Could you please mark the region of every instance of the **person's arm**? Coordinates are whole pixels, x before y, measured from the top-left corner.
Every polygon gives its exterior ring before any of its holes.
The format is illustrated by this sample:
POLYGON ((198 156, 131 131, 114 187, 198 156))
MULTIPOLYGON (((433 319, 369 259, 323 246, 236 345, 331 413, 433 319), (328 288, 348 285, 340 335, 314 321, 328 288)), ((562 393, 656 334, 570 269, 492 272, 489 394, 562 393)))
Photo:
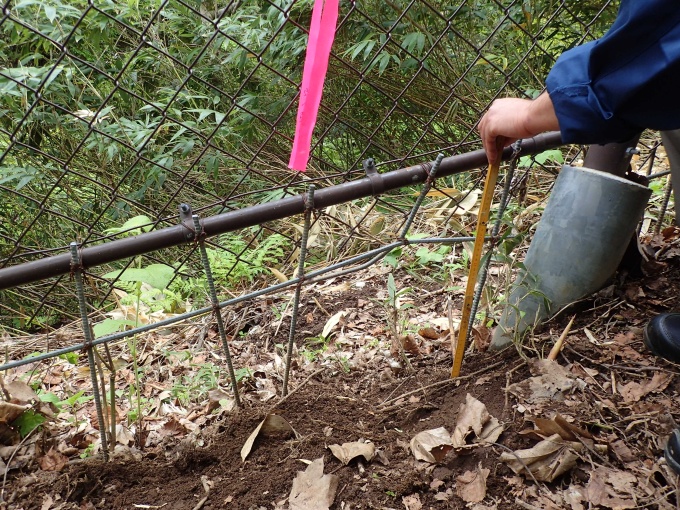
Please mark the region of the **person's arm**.
POLYGON ((546 88, 549 95, 541 95, 536 102, 517 99, 496 100, 480 123, 479 128, 490 162, 500 158, 500 149, 518 138, 534 135, 542 129, 560 129, 564 143, 601 144, 626 140, 646 128, 668 130, 680 128, 680 96, 677 92, 680 82, 680 9, 676 0, 622 0, 618 17, 606 35, 600 39, 574 48, 561 55, 547 77, 546 88))
POLYGON ((546 79, 546 87, 551 97, 565 143, 600 144, 625 141, 646 128, 664 130, 680 128, 680 96, 677 92, 680 81, 680 5, 676 0, 622 0, 617 19, 605 35, 598 40, 571 49, 560 56, 546 79))
POLYGON ((518 139, 531 137, 546 131, 559 130, 559 123, 552 102, 548 93, 543 93, 534 100, 511 98, 499 99, 495 101, 479 123, 478 129, 490 164, 499 164, 501 156, 502 149, 518 139))

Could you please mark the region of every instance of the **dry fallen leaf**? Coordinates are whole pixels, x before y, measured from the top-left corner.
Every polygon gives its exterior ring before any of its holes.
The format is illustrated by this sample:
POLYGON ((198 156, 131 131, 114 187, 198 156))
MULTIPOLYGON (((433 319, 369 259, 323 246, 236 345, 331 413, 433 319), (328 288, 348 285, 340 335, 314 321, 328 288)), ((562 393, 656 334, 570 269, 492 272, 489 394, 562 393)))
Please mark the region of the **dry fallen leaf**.
POLYGON ((673 377, 673 374, 660 372, 655 372, 651 380, 646 380, 641 383, 635 382, 633 381, 619 387, 618 390, 625 402, 629 403, 638 401, 644 396, 650 393, 662 392, 670 383, 673 377))
POLYGON ((500 460, 506 463, 517 474, 530 475, 526 472, 527 468, 537 480, 550 482, 574 468, 578 459, 577 451, 581 451, 583 447, 582 443, 564 441, 557 433, 556 434, 540 442, 530 449, 518 450, 512 453, 504 452, 500 455, 500 460))
POLYGON ((411 450, 416 459, 432 463, 442 462, 446 455, 453 447, 450 434, 443 426, 439 428, 423 431, 415 435, 410 443, 411 450))
POLYGON ((323 473, 324 465, 322 457, 309 464, 305 471, 300 471, 294 479, 289 499, 289 510, 328 510, 334 500, 338 484, 338 479, 335 475, 323 473))
POLYGON ((135 441, 135 436, 133 432, 128 428, 121 424, 116 424, 116 441, 123 445, 133 445, 135 441))
POLYGON ((19 405, 4 401, 0 401, 0 423, 11 423, 21 415, 24 411, 31 406, 25 405, 19 405))
POLYGON ((41 469, 45 471, 60 471, 68 462, 68 458, 54 449, 55 448, 51 448, 44 456, 38 459, 38 463, 41 469))
POLYGON ((482 468, 480 463, 474 471, 467 471, 456 478, 456 493, 460 498, 469 503, 480 503, 486 496, 486 481, 490 473, 489 469, 482 468))
POLYGON ((288 281, 288 279, 286 275, 277 269, 272 267, 268 267, 268 268, 280 283, 284 283, 288 281))
POLYGON ((375 446, 373 443, 349 442, 341 445, 335 444, 329 446, 334 456, 340 460, 343 464, 347 465, 350 461, 359 456, 363 456, 366 461, 370 462, 375 454, 375 446))
POLYGON ((402 501, 406 510, 422 510, 423 507, 418 494, 412 494, 407 496, 402 497, 402 501))
POLYGON ((401 341, 403 350, 412 356, 416 356, 420 355, 420 349, 413 335, 405 335, 401 337, 401 341))
POLYGON ((544 359, 531 364, 532 373, 539 374, 520 382, 513 384, 508 387, 508 391, 510 392, 523 402, 530 404, 538 404, 554 400, 564 400, 564 394, 569 392, 580 384, 586 384, 581 380, 576 378, 567 370, 556 362, 550 360, 544 359))
POLYGON ((553 419, 537 418, 532 420, 536 426, 536 430, 530 432, 537 432, 544 438, 557 434, 563 439, 569 441, 578 441, 579 437, 594 439, 593 435, 586 430, 579 427, 569 422, 558 413, 553 419))
POLYGON ((185 435, 189 432, 185 425, 181 423, 173 417, 169 418, 158 431, 162 436, 181 436, 185 435))
POLYGON ((632 462, 637 460, 637 456, 635 456, 630 448, 626 444, 624 441, 619 439, 609 444, 609 447, 612 453, 623 463, 632 462))
POLYGON ((496 442, 503 429, 498 420, 489 414, 484 404, 469 394, 467 394, 465 403, 461 405, 455 427, 451 437, 451 441, 454 447, 459 448, 470 446, 467 442, 468 435, 474 433, 476 443, 491 443, 496 442))
POLYGON ((436 330, 435 328, 431 327, 427 327, 419 329, 418 334, 424 338, 432 340, 436 340, 440 337, 441 333, 436 330))
POLYGON ((53 498, 48 494, 44 494, 42 504, 40 510, 49 510, 53 507, 54 502, 53 498))
POLYGON ((639 507, 634 499, 635 489, 638 482, 636 476, 628 472, 602 466, 591 472, 589 481, 585 491, 585 500, 594 507, 599 506, 620 510, 639 507))
POLYGON ((287 437, 292 436, 298 436, 297 432, 292 427, 284 418, 274 414, 268 414, 265 418, 254 430, 243 445, 241 452, 242 461, 245 461, 252 449, 255 441, 260 434, 264 436, 273 435, 275 434, 287 437))
POLYGON ((28 404, 39 401, 39 398, 33 389, 29 385, 22 381, 17 379, 5 385, 5 388, 10 395, 13 403, 18 404, 28 404))
POLYGON ((477 351, 482 352, 488 350, 490 344, 491 338, 491 330, 483 325, 472 327, 473 339, 474 344, 477 351))
POLYGON ((566 489, 562 492, 562 496, 565 502, 571 510, 585 510, 585 506, 582 504, 585 500, 585 488, 580 486, 576 486, 572 484, 566 489))
POLYGON ((208 391, 208 402, 206 410, 206 413, 210 413, 221 406, 221 402, 224 401, 226 405, 225 407, 230 411, 235 407, 235 402, 229 394, 218 388, 208 391))
POLYGON ((347 310, 343 310, 336 313, 330 317, 324 326, 321 335, 322 337, 327 338, 333 330, 347 313, 347 310))

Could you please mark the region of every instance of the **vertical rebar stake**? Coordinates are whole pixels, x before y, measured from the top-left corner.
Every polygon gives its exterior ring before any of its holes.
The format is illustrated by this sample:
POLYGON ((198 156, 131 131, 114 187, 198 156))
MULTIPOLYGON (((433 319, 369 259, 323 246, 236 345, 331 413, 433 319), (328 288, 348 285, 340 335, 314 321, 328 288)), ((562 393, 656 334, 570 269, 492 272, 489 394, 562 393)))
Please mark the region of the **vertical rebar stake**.
POLYGON ((429 192, 435 180, 438 169, 444 157, 444 153, 439 153, 432 167, 429 172, 426 180, 420 194, 412 208, 403 228, 399 238, 403 240, 406 236, 424 199, 429 192))
POLYGON ((195 232, 195 238, 198 242, 199 248, 208 286, 213 313, 217 322, 218 330, 220 336, 233 389, 235 402, 238 407, 241 407, 241 402, 229 347, 223 320, 215 287, 210 264, 207 255, 202 228, 197 214, 192 215, 195 232))
POLYGON ((77 242, 70 243, 71 261, 71 267, 75 282, 84 335, 86 347, 95 403, 99 426, 103 456, 107 463, 109 459, 107 435, 100 396, 95 364, 92 330, 90 328, 84 291, 81 262, 77 242))
POLYGON ((479 277, 473 300, 466 338, 470 338, 472 331, 474 321, 486 281, 492 253, 501 227, 503 214, 509 200, 510 190, 518 157, 521 150, 521 141, 519 140, 513 144, 513 154, 508 167, 504 184, 494 225, 491 234, 491 246, 487 254, 487 258, 481 268, 479 277))
POLYGON ((671 174, 667 178, 667 182, 664 191, 664 195, 662 203, 654 233, 658 235, 661 231, 663 223, 667 210, 672 190, 672 183, 671 174))
POLYGON ((300 300, 301 289, 304 282, 304 267, 307 250, 307 244, 311 220, 312 212, 314 208, 314 197, 315 185, 311 184, 308 189, 305 205, 304 220, 304 224, 300 244, 299 262, 296 276, 299 280, 296 287, 294 297, 290 329, 287 348, 283 385, 282 392, 282 397, 286 396, 288 392, 288 383, 294 340, 300 300))

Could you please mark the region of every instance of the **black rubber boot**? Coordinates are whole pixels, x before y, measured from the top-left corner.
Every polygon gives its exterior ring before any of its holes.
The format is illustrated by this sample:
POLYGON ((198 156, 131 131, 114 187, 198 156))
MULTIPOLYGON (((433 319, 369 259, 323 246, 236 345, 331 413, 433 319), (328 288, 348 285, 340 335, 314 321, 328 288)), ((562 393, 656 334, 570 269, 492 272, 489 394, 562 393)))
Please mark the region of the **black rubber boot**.
POLYGON ((665 359, 676 363, 680 363, 680 313, 665 313, 655 317, 649 322, 644 331, 644 342, 650 351, 656 355, 665 359))
POLYGON ((676 474, 680 474, 680 429, 675 429, 669 438, 664 453, 665 458, 669 466, 676 474))

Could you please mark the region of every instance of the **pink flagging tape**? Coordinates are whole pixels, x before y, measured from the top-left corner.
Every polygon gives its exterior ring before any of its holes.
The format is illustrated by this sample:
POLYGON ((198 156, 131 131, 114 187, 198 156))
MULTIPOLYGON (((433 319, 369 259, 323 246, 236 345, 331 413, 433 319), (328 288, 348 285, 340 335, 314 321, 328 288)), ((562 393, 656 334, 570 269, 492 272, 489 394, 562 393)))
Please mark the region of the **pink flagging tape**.
POLYGON ((313 10, 308 44, 301 85, 296 130, 289 166, 289 168, 305 172, 309 160, 312 135, 317 119, 325 78, 328 68, 330 53, 334 38, 337 23, 339 7, 339 0, 316 0, 313 10))

